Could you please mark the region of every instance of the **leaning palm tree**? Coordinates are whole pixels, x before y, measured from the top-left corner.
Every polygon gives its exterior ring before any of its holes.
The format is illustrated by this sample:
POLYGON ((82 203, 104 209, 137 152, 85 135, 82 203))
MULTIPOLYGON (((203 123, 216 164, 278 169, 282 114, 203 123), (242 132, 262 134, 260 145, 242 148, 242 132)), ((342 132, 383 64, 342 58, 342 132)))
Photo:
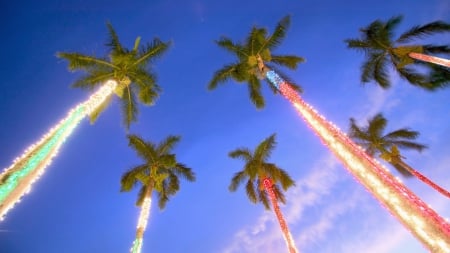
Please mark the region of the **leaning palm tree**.
POLYGON ((234 62, 226 65, 215 73, 208 86, 209 89, 214 89, 220 84, 232 79, 239 83, 243 82, 248 84, 249 88, 251 101, 258 107, 263 107, 264 101, 259 91, 261 79, 266 79, 271 87, 276 93, 280 93, 290 102, 307 124, 336 157, 340 159, 346 169, 410 231, 431 251, 440 252, 450 248, 450 225, 445 220, 392 175, 384 170, 378 162, 368 155, 344 133, 321 115, 310 105, 303 100, 298 94, 299 88, 287 79, 285 75, 274 70, 273 63, 280 63, 284 66, 294 69, 303 58, 297 56, 279 57, 272 57, 276 55, 271 51, 281 43, 286 34, 290 21, 289 17, 285 17, 277 25, 273 33, 269 34, 265 28, 253 28, 243 43, 237 43, 223 37, 217 43, 236 57, 234 62))
POLYGON ((445 59, 432 56, 432 54, 442 54, 450 56, 450 48, 448 45, 416 44, 411 44, 415 39, 438 33, 450 32, 450 24, 441 21, 437 21, 420 26, 415 26, 399 36, 397 39, 394 39, 394 30, 402 20, 402 16, 397 16, 391 18, 385 22, 378 20, 373 22, 365 28, 360 29, 361 35, 361 39, 350 39, 344 40, 349 48, 359 50, 365 53, 365 61, 362 65, 361 81, 364 83, 374 81, 381 87, 386 89, 391 86, 391 82, 389 78, 389 66, 392 66, 402 78, 406 79, 411 84, 427 90, 433 90, 445 87, 450 84, 450 60, 445 59), (428 70, 424 73, 424 68, 428 70))
POLYGON ((158 39, 154 39, 152 43, 140 47, 140 37, 136 39, 133 49, 130 50, 121 45, 112 25, 108 23, 109 37, 109 57, 98 57, 74 53, 58 53, 58 57, 69 60, 69 70, 81 70, 87 73, 74 83, 73 87, 91 89, 101 87, 89 99, 73 108, 64 119, 47 133, 37 142, 32 145, 0 175, 0 218, 4 216, 24 194, 28 192, 33 182, 37 180, 56 155, 63 142, 67 139, 81 120, 87 116, 94 122, 100 112, 104 110, 111 100, 114 93, 118 96, 122 104, 125 125, 128 129, 131 122, 136 121, 138 110, 136 104, 136 99, 144 104, 153 104, 160 90, 156 82, 156 76, 149 68, 149 64, 156 58, 162 55, 167 49, 169 45, 162 42, 158 39))
POLYGON ((419 136, 419 132, 411 130, 407 128, 403 128, 384 134, 387 123, 387 121, 380 112, 372 118, 368 120, 368 125, 364 127, 358 126, 353 118, 350 118, 350 136, 356 143, 365 148, 367 153, 372 156, 380 153, 380 157, 388 162, 404 176, 408 177, 415 176, 419 179, 432 187, 445 196, 450 198, 450 193, 446 190, 440 187, 404 162, 398 148, 411 149, 421 152, 427 146, 413 141, 419 136))
POLYGON ((136 237, 131 250, 132 253, 137 253, 141 252, 144 231, 145 231, 150 210, 152 195, 154 191, 157 195, 159 208, 162 209, 165 207, 169 197, 174 195, 180 190, 180 183, 179 176, 189 181, 195 181, 195 176, 191 169, 187 167, 183 164, 178 162, 175 154, 171 153, 175 145, 181 138, 177 136, 169 136, 164 140, 158 144, 146 141, 140 137, 135 135, 128 135, 129 142, 129 146, 144 160, 143 164, 133 167, 123 174, 121 181, 121 191, 130 191, 139 184, 141 185, 136 205, 141 207, 141 211, 138 222, 136 237))
POLYGON ((287 191, 288 188, 295 185, 293 179, 289 176, 287 172, 280 168, 275 164, 267 162, 276 144, 274 133, 257 146, 254 152, 246 148, 239 148, 232 151, 228 154, 232 158, 241 158, 245 163, 243 170, 236 173, 232 178, 229 190, 233 192, 242 184, 246 181, 245 186, 247 195, 251 202, 256 203, 261 202, 267 210, 270 210, 269 199, 277 217, 290 253, 298 252, 295 245, 286 222, 278 206, 278 202, 287 203, 283 191, 287 191))

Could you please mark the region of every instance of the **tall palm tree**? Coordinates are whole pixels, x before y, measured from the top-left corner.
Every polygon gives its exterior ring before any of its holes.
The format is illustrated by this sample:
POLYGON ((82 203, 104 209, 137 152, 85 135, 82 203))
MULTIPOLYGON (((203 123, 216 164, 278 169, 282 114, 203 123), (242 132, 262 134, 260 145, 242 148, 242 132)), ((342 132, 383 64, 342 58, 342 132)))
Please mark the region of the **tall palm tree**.
POLYGON ((170 197, 176 194, 180 188, 180 177, 189 181, 195 181, 195 175, 190 168, 177 161, 176 155, 171 152, 176 143, 180 140, 180 136, 169 136, 164 140, 158 144, 146 141, 140 137, 135 135, 128 135, 129 142, 129 146, 144 160, 143 164, 133 167, 124 173, 121 179, 121 191, 130 191, 139 184, 141 185, 136 205, 141 207, 141 211, 138 223, 135 241, 131 250, 132 253, 137 253, 141 252, 143 240, 143 235, 146 228, 148 218, 149 218, 150 207, 153 191, 157 194, 159 208, 163 209, 170 197))
POLYGON ((365 53, 365 60, 361 68, 362 72, 360 80, 364 83, 374 81, 381 87, 386 89, 391 86, 391 82, 389 78, 389 66, 392 66, 402 78, 406 79, 411 84, 427 90, 433 90, 445 87, 450 84, 450 60, 436 57, 429 54, 442 54, 450 56, 450 47, 446 45, 418 44, 410 44, 413 40, 438 33, 450 32, 450 24, 441 21, 437 21, 420 26, 415 26, 402 34, 396 39, 394 39, 394 30, 402 20, 402 16, 397 16, 391 18, 385 22, 377 20, 368 25, 367 27, 360 29, 361 35, 361 39, 350 39, 344 40, 349 48, 359 50, 365 53), (423 73, 423 68, 427 69, 428 73, 423 73))
MULTIPOLYGON (((271 52, 278 47, 286 35, 286 31, 290 24, 290 16, 286 16, 278 23, 273 33, 269 35, 266 28, 253 27, 247 38, 243 44, 236 43, 227 37, 223 37, 216 42, 219 46, 225 49, 237 57, 237 61, 227 65, 216 71, 208 86, 210 90, 215 89, 220 83, 224 83, 230 78, 239 83, 242 82, 247 82, 251 100, 257 108, 263 108, 265 105, 264 99, 261 93, 261 84, 260 80, 266 78, 265 73, 267 69, 266 65, 272 69, 276 69, 276 65, 286 67, 290 69, 296 69, 299 63, 305 61, 302 57, 291 55, 276 55, 271 52)), ((301 91, 301 88, 290 81, 289 86, 298 91, 301 91)), ((271 87, 273 92, 277 94, 277 89, 269 83, 269 87, 271 87)), ((289 80, 287 76, 280 74, 287 80, 289 80)))
POLYGON ((228 154, 232 158, 242 159, 245 163, 243 170, 235 173, 231 181, 229 188, 232 192, 236 191, 238 187, 246 181, 245 187, 248 198, 254 203, 261 202, 267 210, 270 210, 269 199, 270 199, 275 213, 277 217, 290 253, 298 252, 295 245, 284 218, 278 206, 278 202, 286 203, 285 197, 279 186, 285 191, 290 187, 295 185, 293 179, 289 176, 287 172, 280 168, 275 164, 267 162, 276 144, 274 133, 257 146, 254 152, 246 148, 239 148, 232 151, 228 154))
MULTIPOLYGON (((280 93, 291 103, 298 113, 317 136, 343 164, 345 168, 419 240, 431 251, 444 251, 450 247, 450 225, 437 213, 394 177, 383 169, 379 163, 366 153, 338 128, 328 121, 298 95, 300 89, 291 82, 282 74, 277 73, 273 68, 269 68, 266 63, 275 62, 271 56, 264 59, 262 55, 255 55, 255 45, 278 45, 285 36, 289 23, 289 17, 280 20, 273 34, 266 36, 265 28, 253 28, 244 43, 235 43, 228 39, 219 40, 218 44, 236 56, 235 63, 226 65, 215 73, 209 84, 208 89, 214 89, 219 83, 223 83, 231 78, 239 82, 249 82, 250 100, 261 108, 264 104, 259 92, 259 78, 265 77, 273 90, 280 93), (254 66, 249 71, 245 64, 254 66), (257 63, 256 68, 254 64, 255 58, 257 63)), ((302 58, 294 56, 281 59, 283 63, 291 62, 286 65, 295 68, 302 58)), ((269 48, 267 55, 273 55, 269 48)))
POLYGON ((358 126, 353 118, 350 118, 350 137, 355 140, 356 143, 365 148, 367 153, 372 156, 379 154, 381 158, 393 165, 401 174, 407 177, 415 176, 420 180, 431 186, 445 196, 450 198, 450 193, 437 185, 417 171, 404 162, 398 148, 411 149, 421 152, 427 146, 413 141, 419 136, 419 132, 411 130, 407 128, 403 128, 384 134, 387 123, 387 119, 380 113, 368 120, 368 125, 364 127, 358 126))
POLYGON ((94 122, 100 112, 104 110, 111 100, 112 94, 117 94, 121 100, 124 113, 124 122, 128 130, 130 122, 136 121, 138 111, 136 105, 136 98, 144 104, 152 104, 158 95, 159 87, 155 82, 156 76, 149 68, 149 64, 154 59, 162 55, 167 49, 169 44, 156 39, 146 45, 139 48, 140 38, 137 38, 132 50, 127 49, 121 45, 112 25, 108 23, 109 41, 107 45, 110 49, 109 57, 98 58, 78 53, 58 53, 58 56, 69 61, 69 70, 84 70, 87 74, 74 83, 74 87, 91 89, 101 86, 89 99, 70 110, 67 116, 43 136, 40 140, 28 147, 22 155, 14 161, 10 167, 4 170, 0 176, 0 219, 4 216, 30 188, 32 183, 36 181, 57 154, 61 146, 70 135, 82 119, 87 116, 94 122))
MULTIPOLYGON (((110 23, 106 23, 109 33, 109 40, 107 44, 109 50, 109 54, 107 58, 74 53, 59 52, 56 56, 65 59, 69 62, 69 70, 73 71, 80 70, 87 73, 77 80, 72 87, 87 89, 91 90, 101 85, 108 80, 115 80, 118 84, 113 92, 120 98, 124 119, 124 123, 128 130, 131 123, 137 120, 138 109, 137 104, 137 100, 145 105, 152 105, 159 94, 160 88, 156 82, 156 75, 149 68, 149 64, 156 58, 160 57, 169 48, 169 43, 165 43, 156 38, 150 43, 140 48, 140 37, 136 38, 133 49, 129 50, 120 43, 118 36, 110 23)), ((90 114, 91 122, 94 122, 102 111, 104 110, 111 100, 107 101, 90 114)))

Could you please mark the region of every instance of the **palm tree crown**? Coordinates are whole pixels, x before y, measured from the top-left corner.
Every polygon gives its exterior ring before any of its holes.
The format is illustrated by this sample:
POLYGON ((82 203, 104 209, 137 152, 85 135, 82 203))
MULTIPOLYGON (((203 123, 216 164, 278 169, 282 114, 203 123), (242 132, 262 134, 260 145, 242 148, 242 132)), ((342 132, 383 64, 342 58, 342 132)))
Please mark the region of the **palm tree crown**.
MULTIPOLYGON (((367 153, 372 156, 376 154, 381 154, 384 158, 388 155, 397 155, 400 160, 400 155, 397 148, 403 148, 415 150, 420 152, 428 146, 411 141, 419 137, 419 132, 411 130, 407 128, 402 128, 385 134, 383 133, 387 125, 387 121, 380 112, 372 118, 368 120, 368 125, 364 127, 359 127, 353 118, 350 118, 350 136, 356 143, 365 148, 367 153)), ((397 170, 402 174, 406 176, 411 176, 411 174, 401 166, 399 166, 393 161, 392 163, 397 170)))
MULTIPOLYGON (((109 58, 98 58, 94 56, 85 55, 78 53, 67 53, 61 52, 56 55, 69 61, 68 69, 72 71, 81 70, 87 73, 73 84, 73 87, 90 89, 91 90, 108 80, 115 80, 118 84, 114 92, 120 98, 124 117, 124 123, 128 129, 131 123, 137 120, 138 109, 136 103, 137 100, 146 105, 152 105, 160 93, 160 88, 156 83, 156 75, 149 70, 148 67, 152 60, 162 55, 169 48, 169 43, 165 43, 156 38, 152 42, 140 47, 140 37, 136 38, 132 51, 122 46, 116 33, 111 24, 107 23, 109 34, 109 42, 106 44, 109 49, 109 58)), ((110 101, 110 99, 91 114, 91 122, 94 122, 98 116, 106 107, 110 101)))
POLYGON ((413 85, 420 87, 427 90, 433 90, 444 87, 450 84, 450 72, 448 68, 443 67, 411 58, 411 53, 440 54, 445 54, 450 55, 450 48, 448 45, 416 44, 408 44, 415 39, 422 38, 437 33, 450 32, 450 24, 440 21, 429 23, 422 26, 415 26, 399 36, 397 39, 394 39, 394 30, 402 20, 402 16, 397 16, 391 18, 385 22, 377 20, 368 25, 367 27, 360 29, 361 35, 361 39, 349 39, 345 40, 349 48, 360 50, 365 53, 365 60, 361 68, 362 69, 361 80, 364 83, 374 81, 383 88, 389 88, 391 85, 388 66, 392 66, 398 73, 403 78, 413 85))
MULTIPOLYGON (((290 69, 296 69, 298 64, 304 61, 303 58, 293 55, 276 55, 271 52, 281 44, 285 36, 290 23, 290 17, 286 16, 278 23, 273 33, 269 35, 266 28, 253 27, 244 43, 236 43, 227 37, 223 37, 215 43, 236 56, 236 61, 226 65, 215 72, 213 77, 208 86, 210 90, 215 89, 220 83, 224 83, 230 78, 239 83, 246 82, 248 86, 251 100, 257 108, 263 108, 265 104, 264 99, 261 93, 261 85, 260 80, 265 78, 266 66, 272 69, 277 70, 273 64, 286 67, 290 69)), ((285 75, 281 74, 296 91, 301 91, 301 88, 288 79, 285 75)), ((268 83, 274 93, 278 91, 268 83)))
POLYGON ((121 191, 130 191, 139 183, 142 185, 138 197, 137 205, 140 206, 145 196, 146 190, 156 191, 158 195, 158 205, 162 210, 171 196, 177 193, 180 188, 179 176, 189 181, 195 181, 195 175, 192 170, 176 160, 176 155, 170 152, 181 138, 177 136, 170 136, 157 145, 145 141, 141 138, 135 135, 128 135, 129 142, 129 146, 134 149, 139 156, 146 162, 130 169, 122 176, 121 183, 121 191))
POLYGON ((229 190, 233 192, 236 191, 239 186, 246 181, 246 193, 251 202, 255 203, 260 202, 264 205, 266 209, 270 209, 270 203, 262 181, 267 178, 271 179, 275 196, 278 201, 285 203, 286 201, 285 197, 279 186, 280 185, 285 192, 290 187, 295 185, 293 179, 289 176, 287 172, 272 163, 267 162, 276 143, 275 138, 275 134, 273 134, 258 145, 253 153, 249 148, 239 148, 232 151, 228 154, 232 158, 241 158, 245 163, 243 170, 236 173, 233 177, 229 186, 229 190))

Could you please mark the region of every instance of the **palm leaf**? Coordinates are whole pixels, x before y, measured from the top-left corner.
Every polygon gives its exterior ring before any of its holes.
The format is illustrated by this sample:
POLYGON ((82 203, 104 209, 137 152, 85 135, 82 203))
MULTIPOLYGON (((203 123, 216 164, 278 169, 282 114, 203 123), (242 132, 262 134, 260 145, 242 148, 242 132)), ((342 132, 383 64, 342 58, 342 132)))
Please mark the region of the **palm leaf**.
POLYGON ((394 140, 399 139, 415 139, 419 136, 419 132, 410 130, 407 128, 403 128, 391 132, 385 135, 383 138, 384 139, 394 140))
POLYGON ((347 47, 353 49, 359 50, 367 54, 371 53, 373 49, 372 48, 372 44, 367 41, 356 39, 347 39, 343 41, 346 43, 347 43, 347 47))
POLYGON ((272 35, 266 40, 266 44, 261 48, 263 48, 267 47, 272 50, 274 49, 281 44, 282 40, 285 38, 288 27, 289 29, 290 23, 290 17, 291 16, 287 15, 279 21, 272 35))
POLYGON ((286 198, 283 192, 282 192, 277 184, 273 184, 272 187, 272 189, 276 198, 277 201, 282 203, 285 204, 286 204, 286 198))
POLYGON ((232 77, 232 72, 235 71, 236 67, 236 64, 229 64, 231 65, 227 65, 220 69, 216 71, 213 77, 213 78, 208 85, 208 89, 211 90, 215 89, 217 86, 217 85, 226 81, 230 78, 232 77))
POLYGON ((245 171, 241 171, 236 173, 235 173, 233 177, 229 186, 229 191, 233 192, 236 191, 240 184, 241 185, 247 177, 245 171))
POLYGON ((139 156, 143 159, 147 161, 148 160, 154 160, 156 155, 153 150, 153 147, 146 143, 142 138, 138 136, 133 134, 128 134, 127 137, 129 141, 128 146, 135 150, 138 155, 139 156))
POLYGON ((257 108, 263 108, 265 105, 264 99, 262 95, 261 94, 261 85, 260 81, 255 77, 257 76, 251 76, 249 80, 249 83, 248 87, 249 91, 250 99, 257 108))
POLYGON ((97 70, 93 70, 87 75, 85 75, 80 78, 75 82, 72 85, 72 87, 85 89, 92 90, 97 87, 103 85, 103 83, 109 80, 113 79, 114 75, 112 71, 103 70, 95 69, 97 70))
POLYGON ((249 179, 246 184, 246 191, 247 195, 251 202, 256 203, 257 203, 258 198, 257 197, 254 185, 252 181, 252 180, 249 179))
POLYGON ((59 52, 58 54, 57 52, 57 57, 65 59, 69 62, 68 68, 72 71, 77 70, 89 70, 89 68, 96 66, 103 66, 108 67, 112 69, 117 69, 117 66, 114 65, 108 62, 107 60, 94 57, 95 56, 90 56, 84 55, 77 53, 69 53, 59 52))
POLYGON ((270 210, 270 203, 268 197, 268 193, 266 191, 265 187, 262 187, 261 185, 262 183, 259 179, 257 182, 258 196, 259 203, 260 201, 264 206, 266 210, 270 210))
POLYGON ((267 138, 257 146, 257 147, 254 154, 255 159, 259 161, 266 161, 271 155, 272 151, 275 147, 276 146, 276 142, 275 137, 276 139, 276 134, 273 134, 267 138))
POLYGON ((173 167, 171 171, 176 175, 185 179, 191 182, 194 182, 196 179, 195 173, 192 170, 192 169, 181 163, 177 163, 175 167, 173 167))
POLYGON ((175 146, 181 139, 181 137, 180 136, 176 136, 170 135, 167 137, 157 145, 157 152, 160 154, 168 154, 175 146))
POLYGON ((158 38, 154 38, 152 43, 147 43, 147 45, 141 49, 136 60, 133 64, 133 66, 146 65, 149 61, 149 60, 157 58, 161 56, 167 51, 170 46, 170 42, 165 43, 158 39, 158 38))
POLYGON ((410 29, 401 35, 396 41, 398 43, 402 43, 409 42, 414 39, 421 38, 437 33, 450 32, 450 24, 446 23, 442 21, 436 21, 422 26, 415 26, 410 29))
POLYGON ((391 143, 401 148, 412 149, 420 152, 425 149, 427 148, 427 146, 422 144, 408 141, 392 141, 391 143))
POLYGON ((109 40, 107 44, 106 45, 111 48, 111 51, 115 53, 124 53, 124 50, 119 40, 118 36, 115 31, 111 23, 109 22, 107 22, 107 26, 109 34, 109 40))
POLYGON ((272 62, 279 65, 287 67, 291 69, 296 69, 299 63, 301 63, 305 61, 304 58, 292 55, 272 55, 271 62, 272 62))
POLYGON ((126 192, 130 191, 137 185, 138 179, 138 174, 142 173, 142 170, 144 170, 146 166, 144 165, 138 165, 140 166, 136 166, 130 169, 123 174, 121 178, 121 191, 126 191, 126 192))
POLYGON ((138 107, 137 109, 136 99, 134 93, 130 90, 133 89, 129 86, 128 86, 124 89, 123 94, 123 96, 121 100, 123 117, 123 122, 127 130, 128 129, 129 129, 131 123, 137 121, 138 107))
POLYGON ((241 148, 234 150, 228 153, 229 157, 234 158, 240 158, 244 160, 246 162, 248 162, 252 160, 252 155, 250 150, 246 148, 241 148))
POLYGON ((379 113, 376 115, 368 121, 368 126, 367 131, 370 136, 378 138, 381 138, 383 132, 386 126, 387 122, 386 117, 385 119, 381 113, 379 113))
POLYGON ((221 37, 220 40, 216 41, 216 44, 230 52, 235 54, 238 58, 242 59, 249 56, 245 50, 245 48, 238 44, 236 44, 230 39, 226 37, 221 37))

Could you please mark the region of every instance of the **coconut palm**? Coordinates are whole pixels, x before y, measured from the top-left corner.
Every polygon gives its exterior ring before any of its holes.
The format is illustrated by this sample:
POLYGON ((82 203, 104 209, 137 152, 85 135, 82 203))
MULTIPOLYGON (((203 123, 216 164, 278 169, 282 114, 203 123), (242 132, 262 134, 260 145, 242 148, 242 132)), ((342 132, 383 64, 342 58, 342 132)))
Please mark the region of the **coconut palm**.
POLYGON ((38 141, 28 147, 21 157, 15 160, 10 167, 0 174, 0 219, 19 201, 22 196, 28 192, 32 184, 45 172, 45 168, 51 163, 52 158, 56 156, 61 146, 85 116, 89 116, 93 123, 100 113, 104 110, 111 100, 113 92, 121 99, 125 125, 128 129, 131 122, 136 121, 138 110, 136 104, 136 99, 144 104, 152 104, 157 97, 160 90, 156 82, 156 76, 148 67, 152 60, 162 55, 167 49, 169 45, 156 38, 145 46, 139 47, 140 37, 136 39, 133 49, 129 50, 121 45, 112 25, 107 23, 110 38, 107 45, 110 49, 109 57, 99 58, 78 53, 57 53, 59 57, 69 60, 69 70, 81 70, 87 73, 74 83, 74 87, 91 89, 101 86, 89 99, 70 110, 67 116, 49 131, 38 141))
POLYGON ((408 177, 415 176, 419 179, 432 187, 444 195, 450 198, 450 193, 437 185, 414 169, 404 162, 398 148, 401 148, 415 150, 420 152, 427 147, 423 144, 418 143, 413 141, 419 136, 419 132, 411 130, 407 128, 403 128, 384 134, 387 123, 387 119, 380 113, 368 120, 368 125, 364 127, 358 126, 353 118, 350 118, 350 137, 354 139, 356 143, 365 148, 367 153, 372 156, 379 154, 381 158, 388 162, 404 176, 408 177))
MULTIPOLYGON (((253 103, 260 107, 264 105, 262 97, 259 92, 260 86, 259 78, 265 77, 273 90, 281 93, 293 106, 299 115, 333 154, 343 163, 345 168, 377 199, 419 240, 431 251, 444 251, 450 247, 450 241, 448 241, 448 229, 446 221, 412 192, 397 180, 357 146, 341 130, 337 128, 310 105, 299 96, 299 87, 291 84, 285 76, 276 72, 270 63, 280 62, 279 58, 274 58, 269 48, 270 56, 263 60, 262 54, 255 54, 255 48, 264 48, 257 45, 275 45, 270 47, 278 46, 285 35, 290 18, 286 17, 279 23, 271 36, 264 36, 266 30, 262 28, 253 28, 244 43, 235 43, 228 39, 219 40, 218 44, 236 56, 235 63, 226 65, 215 73, 207 88, 214 89, 219 84, 231 79, 240 82, 245 82, 249 83, 250 97, 253 103), (445 242, 441 245, 436 245, 435 241, 418 229, 424 226, 433 233, 433 237, 445 242), (267 62, 272 68, 268 68, 267 62), (256 57, 256 68, 254 62, 256 57), (247 67, 245 63, 253 68, 247 67), (395 199, 391 196, 395 194, 395 199), (418 201, 410 201, 413 199, 418 201)), ((295 68, 300 61, 301 57, 288 57, 292 62, 286 65, 295 68)), ((287 58, 281 62, 288 63, 287 58)))
POLYGON ((143 164, 133 167, 124 173, 121 179, 121 191, 129 192, 139 184, 141 184, 136 205, 141 207, 141 211, 140 215, 135 240, 131 252, 136 253, 141 252, 143 237, 149 215, 151 200, 154 191, 157 195, 159 209, 163 209, 170 197, 176 194, 180 188, 180 177, 189 181, 195 181, 195 175, 190 168, 177 161, 176 155, 171 152, 176 143, 180 140, 180 136, 169 136, 158 144, 146 141, 140 137, 135 135, 128 135, 129 145, 144 161, 143 164))
MULTIPOLYGON (((247 38, 243 44, 236 43, 227 37, 223 37, 215 43, 236 56, 237 60, 234 63, 228 64, 216 71, 208 86, 210 90, 214 89, 220 84, 232 79, 239 83, 247 83, 251 100, 257 108, 264 108, 265 102, 261 92, 261 80, 266 78, 267 67, 277 71, 276 65, 281 66, 291 69, 296 69, 299 63, 305 61, 302 57, 291 55, 281 55, 273 54, 272 51, 278 47, 286 35, 286 31, 290 24, 290 17, 286 16, 278 23, 273 33, 269 35, 266 28, 253 27, 247 38)), ((301 91, 300 87, 289 81, 289 84, 294 90, 301 91)), ((278 90, 269 83, 269 88, 270 86, 275 94, 278 90)), ((289 79, 278 70, 277 72, 287 80, 289 79)))
MULTIPOLYGON (((140 47, 140 37, 136 38, 134 46, 131 50, 124 47, 120 42, 118 36, 110 23, 106 23, 109 33, 109 40, 107 44, 109 51, 108 57, 99 57, 81 54, 82 53, 69 53, 61 52, 56 55, 59 57, 65 59, 69 62, 69 70, 73 71, 80 70, 87 73, 77 80, 72 86, 76 88, 82 88, 91 90, 101 85, 108 80, 114 80, 118 83, 113 92, 120 98, 124 119, 124 123, 128 130, 131 123, 137 120, 138 111, 137 102, 138 101, 145 105, 150 105, 154 103, 160 92, 160 88, 156 82, 156 75, 149 68, 149 64, 155 59, 161 56, 169 48, 169 43, 165 43, 156 38, 151 42, 144 46, 140 47)), ((109 99, 94 111, 90 116, 92 123, 96 120, 100 113, 104 110, 111 100, 109 99)))
POLYGON ((247 148, 239 148, 232 151, 228 154, 231 158, 242 159, 245 163, 243 170, 234 174, 229 189, 232 192, 236 191, 239 186, 245 182, 245 187, 247 195, 250 201, 254 203, 262 203, 267 210, 270 210, 269 199, 272 204, 275 213, 277 217, 290 253, 297 252, 297 250, 290 234, 288 227, 278 206, 278 202, 287 203, 283 191, 287 191, 288 188, 295 185, 293 180, 288 173, 273 163, 269 163, 268 160, 276 144, 275 138, 275 134, 273 134, 267 138, 256 147, 255 151, 252 151, 247 148))
POLYGON ((365 53, 365 60, 361 68, 361 82, 366 83, 372 81, 376 82, 380 86, 385 89, 389 88, 391 84, 389 77, 389 66, 396 70, 400 76, 405 79, 411 84, 427 90, 434 90, 448 86, 450 83, 450 61, 442 58, 433 57, 432 54, 442 54, 450 56, 450 49, 449 45, 416 44, 416 43, 411 44, 415 39, 422 38, 432 34, 450 32, 450 24, 441 21, 437 21, 420 26, 415 26, 402 34, 396 39, 394 39, 394 30, 402 20, 402 16, 397 16, 391 18, 385 22, 377 20, 368 25, 367 27, 360 29, 361 35, 361 39, 350 39, 344 40, 349 48, 359 50, 365 53))

